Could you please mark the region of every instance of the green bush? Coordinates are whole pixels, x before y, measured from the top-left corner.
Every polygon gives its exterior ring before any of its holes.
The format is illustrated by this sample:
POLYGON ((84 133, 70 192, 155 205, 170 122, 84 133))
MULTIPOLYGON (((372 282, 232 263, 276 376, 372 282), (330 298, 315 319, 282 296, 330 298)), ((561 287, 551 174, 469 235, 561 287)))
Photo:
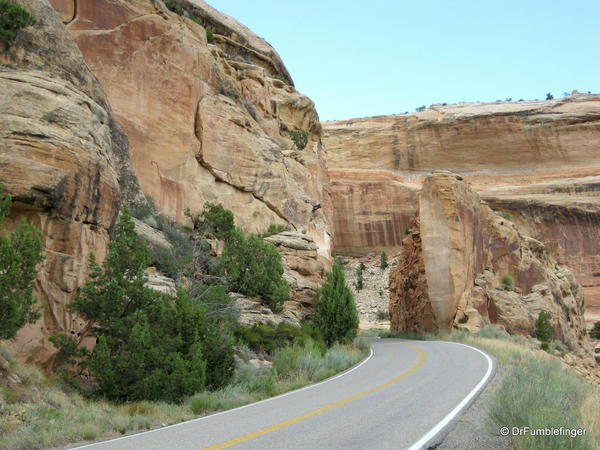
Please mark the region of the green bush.
POLYGON ((383 321, 384 320, 389 320, 390 318, 389 311, 385 310, 379 309, 376 314, 377 320, 383 321))
POLYGON ((228 290, 252 297, 257 296, 263 298, 271 310, 276 312, 281 310, 283 302, 289 298, 290 292, 289 286, 283 278, 283 268, 280 255, 275 246, 263 240, 260 236, 254 235, 246 238, 241 231, 236 229, 230 232, 223 252, 219 259, 217 272, 226 275, 228 290))
POLYGON ((234 230, 235 226, 233 212, 225 208, 220 204, 205 202, 202 213, 198 216, 193 216, 189 209, 186 208, 185 215, 191 218, 194 225, 194 229, 202 233, 211 235, 218 239, 227 239, 230 232, 234 230))
POLYGON ((510 275, 505 275, 502 279, 501 281, 502 285, 505 290, 513 290, 514 284, 514 280, 512 276, 510 275))
POLYGON ((290 132, 290 136, 295 145, 298 150, 303 150, 306 146, 308 142, 309 133, 307 131, 303 130, 291 130, 290 132))
POLYGON ((355 288, 359 291, 363 289, 364 285, 363 273, 365 268, 365 266, 362 262, 359 267, 356 270, 356 275, 357 279, 355 284, 355 288))
POLYGON ((541 311, 536 321, 535 326, 535 336, 541 343, 542 349, 548 350, 550 342, 552 341, 554 334, 554 330, 550 322, 548 314, 544 311, 541 311))
POLYGON ((214 43, 215 39, 214 33, 212 29, 210 28, 206 28, 206 32, 207 42, 210 43, 214 43))
POLYGON ((283 347, 294 345, 303 345, 309 341, 319 344, 324 352, 323 338, 317 329, 307 324, 298 327, 286 322, 282 322, 277 325, 269 324, 255 324, 251 326, 241 326, 236 330, 235 334, 238 340, 246 345, 255 352, 263 354, 273 354, 276 349, 283 347))
POLYGON ((28 11, 18 4, 12 1, 0 0, 0 41, 9 44, 16 38, 17 31, 23 28, 36 23, 35 19, 31 15, 28 11))
POLYGON ((512 215, 510 212, 502 211, 494 211, 495 214, 507 220, 511 221, 513 216, 512 215))
POLYGON ((353 340, 357 333, 358 327, 358 315, 354 299, 352 293, 346 284, 342 266, 339 260, 335 260, 334 264, 331 272, 327 274, 326 280, 322 287, 317 291, 317 299, 314 312, 314 324, 321 332, 327 345, 330 346, 336 342, 349 342, 353 340))
POLYGON ((282 75, 276 75, 275 78, 281 81, 286 85, 291 85, 290 81, 287 78, 282 75))
MULTIPOLYGON (((43 245, 40 232, 23 217, 10 236, 0 233, 0 339, 10 339, 14 337, 19 329, 26 324, 35 322, 40 316, 35 307, 36 301, 33 294, 33 282, 37 276, 36 267, 43 258, 43 245)), ((11 196, 4 196, 0 187, 0 226, 9 213, 12 202, 11 196)))
POLYGON ((173 0, 165 0, 165 3, 164 1, 166 7, 173 12, 174 12, 179 15, 183 15, 184 11, 184 10, 183 6, 178 3, 177 1, 173 0))
POLYGON ((382 251, 380 257, 380 266, 381 270, 384 270, 389 266, 387 254, 385 251, 382 251))
POLYGON ((261 237, 265 238, 273 235, 278 234, 286 230, 286 226, 282 225, 271 224, 265 232, 261 234, 261 237))
POLYGON ((546 100, 550 100, 554 99, 553 95, 551 93, 547 93, 546 96, 546 100))
MULTIPOLYGON (((175 299, 145 287, 144 271, 151 259, 150 252, 146 244, 137 238, 129 212, 123 211, 116 229, 115 239, 109 243, 108 256, 100 267, 91 256, 91 276, 69 308, 88 321, 98 342, 91 352, 79 349, 80 366, 91 370, 98 394, 113 400, 153 400, 180 401, 185 397, 204 389, 206 365, 202 352, 202 335, 204 320, 203 310, 193 303, 184 291, 179 290, 175 299)), ((56 336, 52 338, 67 359, 74 354, 73 346, 64 342, 73 342, 71 337, 61 339, 56 336)))
POLYGON ((589 334, 591 338, 600 340, 600 321, 599 321, 595 323, 589 334))

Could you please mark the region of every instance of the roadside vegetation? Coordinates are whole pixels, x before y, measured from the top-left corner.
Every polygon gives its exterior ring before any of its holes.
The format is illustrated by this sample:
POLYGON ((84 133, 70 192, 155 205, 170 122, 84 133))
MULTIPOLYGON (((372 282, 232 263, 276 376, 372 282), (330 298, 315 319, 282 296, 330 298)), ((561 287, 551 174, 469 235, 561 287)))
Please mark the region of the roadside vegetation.
MULTIPOLYGON (((0 448, 26 449, 52 447, 159 427, 263 399, 327 378, 356 364, 369 352, 368 340, 356 338, 358 321, 353 297, 346 284, 338 261, 318 294, 315 321, 298 327, 288 323, 240 326, 229 291, 258 296, 274 311, 279 311, 291 292, 284 279, 280 253, 262 237, 281 231, 281 226, 272 226, 262 235, 246 235, 236 227, 233 214, 220 205, 208 203, 197 217, 187 210, 193 228, 181 228, 154 212, 156 208, 151 203, 134 208, 133 215, 161 230, 170 243, 170 249, 159 251, 137 236, 132 215, 124 209, 113 232, 107 256, 100 265, 91 254, 89 280, 78 292, 68 308, 85 322, 81 334, 54 334, 50 340, 59 350, 52 362, 52 376, 45 375, 35 367, 18 362, 0 346, 0 448), (145 269, 153 264, 168 271, 177 283, 176 292, 169 295, 147 288, 145 269), (224 240, 224 252, 219 257, 211 256, 207 238, 224 240), (94 348, 84 345, 86 336, 97 339, 94 348)), ((14 313, 10 337, 26 323, 36 319, 32 289, 36 265, 43 257, 39 232, 23 220, 10 237, 0 237, 0 263, 10 264, 0 274, 0 282, 4 288, 0 300, 14 313)), ((0 221, 8 214, 11 198, 7 197, 0 202, 0 221)))
MULTIPOLYGON (((573 438, 569 436, 514 436, 511 448, 520 450, 549 449, 577 449, 588 450, 600 448, 600 387, 592 385, 572 371, 562 365, 560 361, 547 354, 567 351, 561 344, 551 340, 544 324, 547 318, 542 318, 537 340, 520 336, 510 335, 497 326, 489 325, 477 332, 455 331, 449 339, 482 349, 495 357, 501 373, 500 386, 493 396, 489 410, 489 431, 497 435, 501 427, 558 428, 562 427, 572 429, 585 428, 587 434, 573 438), (547 347, 547 351, 541 351, 542 346, 547 347)), ((369 335, 378 335, 382 337, 428 340, 441 339, 437 335, 422 333, 402 333, 394 334, 381 330, 370 330, 369 335)))

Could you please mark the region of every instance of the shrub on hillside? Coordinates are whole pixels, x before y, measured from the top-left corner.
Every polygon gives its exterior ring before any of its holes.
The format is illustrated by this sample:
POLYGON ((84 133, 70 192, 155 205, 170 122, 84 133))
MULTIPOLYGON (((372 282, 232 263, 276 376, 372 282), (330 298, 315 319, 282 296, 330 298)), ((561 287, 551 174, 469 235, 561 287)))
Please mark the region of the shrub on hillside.
POLYGON ((591 338, 600 340, 600 321, 599 321, 595 323, 591 331, 590 332, 590 336, 591 338))
POLYGON ((356 270, 356 275, 357 279, 355 284, 355 288, 359 291, 363 289, 364 285, 363 273, 365 269, 365 267, 364 263, 360 263, 359 267, 356 270))
POLYGON ((501 281, 503 289, 512 291, 514 287, 514 280, 512 276, 510 275, 505 275, 501 281))
POLYGON ((389 266, 387 254, 385 251, 382 251, 380 257, 380 266, 381 270, 384 270, 389 266))
POLYGON ((224 250, 219 259, 217 272, 225 275, 229 291, 237 292, 247 296, 263 298, 272 311, 280 311, 283 302, 289 298, 290 292, 289 286, 283 278, 283 268, 280 254, 273 245, 265 241, 259 236, 253 235, 246 238, 241 231, 236 229, 229 233, 224 250))
POLYGON ((547 350, 554 336, 554 330, 550 322, 548 314, 544 311, 541 311, 535 324, 535 336, 541 343, 542 349, 547 350))
POLYGON ((206 366, 202 351, 202 335, 204 320, 202 309, 193 303, 184 291, 179 290, 175 299, 145 287, 144 271, 151 260, 150 252, 146 244, 137 237, 130 214, 124 210, 116 227, 115 238, 110 244, 107 258, 100 267, 91 256, 91 277, 70 306, 70 310, 77 313, 87 321, 98 342, 92 351, 86 351, 72 345, 73 338, 54 336, 53 341, 68 359, 68 352, 77 349, 81 367, 90 369, 98 389, 98 394, 114 400, 154 400, 181 401, 184 397, 204 389, 206 366))
POLYGON ((18 4, 12 1, 4 0, 0 0, 0 41, 9 44, 16 38, 16 34, 20 29, 36 23, 35 19, 31 15, 28 11, 18 4))
POLYGON ((321 332, 327 345, 330 346, 336 342, 348 342, 355 338, 358 328, 358 315, 353 295, 345 281, 342 265, 337 259, 334 264, 331 272, 327 274, 326 282, 323 285, 317 292, 317 301, 315 305, 314 318, 314 324, 321 332))
POLYGON ((290 132, 290 136, 295 145, 298 150, 303 150, 306 146, 308 142, 309 133, 307 131, 303 130, 291 130, 290 132))
POLYGON ((201 233, 211 235, 218 239, 227 239, 230 232, 234 230, 235 226, 233 212, 225 208, 221 204, 217 204, 206 202, 200 215, 194 216, 189 209, 186 208, 185 215, 191 219, 195 229, 201 233))
POLYGON ((164 1, 166 7, 173 12, 174 12, 179 15, 183 15, 184 11, 184 10, 183 6, 178 3, 177 1, 173 0, 165 0, 165 3, 164 1))
MULTIPOLYGON (((12 339, 18 330, 28 323, 32 323, 39 318, 39 314, 35 308, 35 299, 33 293, 33 282, 37 274, 36 269, 37 264, 43 259, 43 245, 40 232, 23 217, 10 236, 0 232, 0 339, 12 339)), ((9 196, 3 197, 2 191, 0 187, 0 226, 9 213, 13 199, 9 196)))

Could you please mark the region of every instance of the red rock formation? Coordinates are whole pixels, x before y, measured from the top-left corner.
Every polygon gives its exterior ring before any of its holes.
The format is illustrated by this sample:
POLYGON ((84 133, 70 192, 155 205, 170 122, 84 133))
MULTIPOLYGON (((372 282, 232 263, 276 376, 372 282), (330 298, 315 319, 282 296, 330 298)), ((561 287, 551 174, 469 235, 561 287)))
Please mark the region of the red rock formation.
POLYGON ((162 212, 180 221, 184 220, 183 210, 201 211, 204 201, 215 201, 234 211, 239 226, 250 232, 263 232, 271 224, 287 224, 299 231, 306 230, 319 246, 319 255, 327 260, 332 249, 328 215, 331 205, 324 149, 320 146, 321 127, 312 101, 278 78, 291 79, 280 58, 272 47, 245 27, 199 0, 181 1, 186 13, 180 17, 159 3, 146 0, 100 0, 92 2, 52 0, 83 53, 87 63, 103 84, 114 112, 129 138, 134 166, 144 192, 152 197, 162 212), (300 152, 294 148, 288 132, 294 128, 310 132, 309 144, 300 152), (208 43, 205 27, 214 30, 215 43, 208 43))
POLYGON ((569 270, 558 265, 541 242, 521 234, 515 224, 492 211, 460 176, 448 172, 435 174, 425 179, 419 202, 419 218, 410 235, 405 239, 397 268, 390 274, 390 310, 392 330, 427 331, 447 333, 454 328, 477 329, 490 322, 503 325, 509 332, 531 335, 539 312, 543 310, 549 313, 555 329, 555 336, 573 348, 581 342, 585 335, 583 315, 584 310, 582 290, 569 270))
POLYGON ((13 197, 13 207, 7 225, 9 230, 23 214, 43 232, 45 259, 40 266, 35 288, 44 313, 40 321, 21 330, 10 346, 17 355, 32 362, 45 363, 54 350, 45 337, 55 332, 78 333, 82 326, 66 309, 66 305, 87 277, 88 256, 92 251, 101 260, 104 256, 110 228, 116 219, 121 198, 139 196, 139 187, 128 160, 127 141, 115 122, 101 86, 85 64, 82 55, 50 5, 46 1, 22 0, 21 4, 39 18, 38 23, 21 31, 16 42, 0 55, 0 89, 2 96, 0 103, 0 183, 13 197))
POLYGON ((541 102, 507 102, 488 104, 437 105, 416 114, 377 117, 324 123, 324 142, 328 150, 333 202, 345 206, 334 208, 335 247, 342 254, 354 255, 367 253, 371 242, 392 252, 400 247, 402 236, 388 232, 385 238, 382 230, 403 229, 418 210, 413 195, 431 169, 450 169, 461 174, 492 207, 510 212, 524 232, 547 244, 550 252, 559 263, 569 266, 583 284, 586 298, 588 324, 600 319, 600 262, 597 245, 600 240, 600 198, 598 194, 600 162, 600 96, 575 94, 566 98, 541 102), (374 192, 386 192, 389 201, 376 201, 361 188, 367 186, 374 192), (392 204, 398 205, 393 216, 389 211, 392 204), (388 186, 390 178, 394 180, 394 188, 388 186), (352 191, 352 202, 345 200, 352 191))

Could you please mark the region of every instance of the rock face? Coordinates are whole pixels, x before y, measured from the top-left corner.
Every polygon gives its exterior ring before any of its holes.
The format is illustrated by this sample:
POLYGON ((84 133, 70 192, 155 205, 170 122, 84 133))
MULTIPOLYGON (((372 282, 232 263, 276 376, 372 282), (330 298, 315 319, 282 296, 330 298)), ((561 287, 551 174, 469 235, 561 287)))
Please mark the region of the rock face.
POLYGON ((561 264, 570 267, 585 289, 587 326, 600 319, 600 248, 600 180, 598 176, 600 165, 600 95, 574 94, 565 98, 547 101, 436 105, 418 113, 368 118, 324 123, 324 143, 327 148, 334 206, 335 248, 339 254, 358 255, 369 253, 371 244, 392 253, 399 250, 407 225, 417 212, 416 194, 429 172, 438 169, 449 169, 462 175, 493 208, 512 213, 514 221, 525 234, 545 243, 552 256, 561 264))
POLYGON ((60 332, 79 333, 81 324, 64 308, 87 277, 88 255, 93 251, 100 260, 104 257, 109 230, 117 217, 121 200, 139 195, 139 187, 129 161, 127 140, 116 123, 101 85, 87 67, 77 46, 48 2, 44 0, 19 0, 20 4, 27 8, 38 19, 37 24, 20 31, 16 41, 0 53, 0 183, 13 197, 13 209, 6 225, 9 230, 23 214, 43 232, 45 259, 40 266, 35 288, 43 310, 43 318, 35 324, 26 326, 9 345, 15 355, 36 363, 45 363, 54 350, 46 339, 49 334, 60 332))
POLYGON ((531 335, 539 312, 543 310, 549 313, 555 330, 555 336, 573 349, 585 336, 583 293, 581 287, 569 270, 557 264, 540 241, 522 235, 514 223, 493 212, 460 176, 447 172, 439 172, 425 179, 419 202, 419 217, 404 242, 398 265, 390 275, 390 310, 392 330, 425 331, 448 333, 454 328, 478 329, 487 323, 502 324, 509 332, 531 335))
POLYGON ((139 0, 100 0, 92 2, 69 0, 51 0, 83 53, 87 63, 103 84, 116 117, 129 138, 133 163, 144 192, 153 198, 162 213, 183 222, 185 207, 199 213, 205 201, 219 202, 234 212, 238 225, 248 232, 263 232, 271 224, 286 224, 292 229, 307 232, 317 244, 320 257, 328 261, 331 251, 331 234, 328 216, 331 206, 325 150, 320 143, 322 130, 312 101, 294 90, 289 74, 275 50, 267 43, 242 25, 199 0, 180 0, 186 12, 180 16, 168 10, 161 1, 139 0), (295 129, 309 131, 309 142, 304 150, 296 150, 288 132, 295 129), (207 27, 214 31, 214 42, 207 42, 207 27))
POLYGON ((327 267, 325 263, 320 259, 317 252, 318 247, 310 236, 296 232, 284 232, 264 238, 266 242, 272 243, 281 254, 284 271, 283 277, 291 287, 291 300, 285 309, 292 309, 296 311, 295 315, 302 318, 310 314, 310 309, 316 298, 316 290, 322 285, 327 267))

